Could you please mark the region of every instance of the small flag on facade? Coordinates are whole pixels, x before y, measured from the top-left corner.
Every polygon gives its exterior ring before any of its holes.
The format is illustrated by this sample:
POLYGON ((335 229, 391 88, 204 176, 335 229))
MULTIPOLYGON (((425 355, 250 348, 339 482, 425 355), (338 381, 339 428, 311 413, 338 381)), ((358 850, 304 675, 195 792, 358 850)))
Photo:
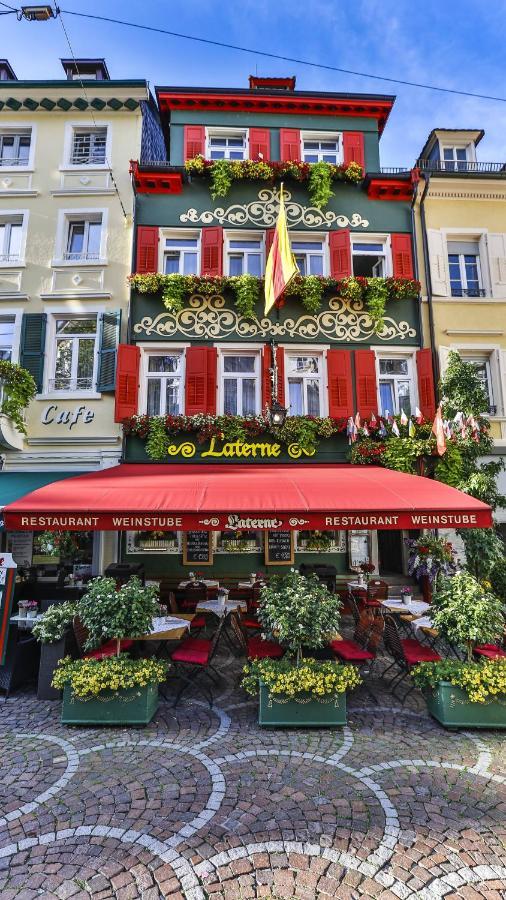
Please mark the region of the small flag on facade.
POLYGON ((350 416, 347 422, 347 434, 350 444, 355 442, 357 437, 356 428, 353 418, 350 416))
POLYGON ((443 421, 442 416, 441 405, 439 405, 434 420, 432 427, 432 433, 436 436, 437 452, 441 457, 446 451, 446 444, 443 421))
POLYGON ((415 409, 415 420, 418 425, 422 424, 424 421, 424 417, 419 408, 417 406, 415 409))
POLYGON ((408 431, 409 437, 414 438, 416 434, 416 431, 414 423, 412 419, 410 417, 409 422, 409 427, 408 431))
POLYGON ((361 413, 357 412, 355 418, 355 426, 357 429, 357 430, 361 428, 361 419, 360 414, 361 413))
POLYGON ((381 421, 380 424, 378 431, 378 435, 381 437, 385 437, 387 436, 387 432, 383 421, 381 421))
POLYGON ((406 414, 404 410, 401 411, 400 419, 400 423, 404 426, 408 424, 408 419, 406 414))
POLYGON ((265 315, 267 315, 281 297, 292 278, 299 273, 291 248, 287 225, 283 193, 283 186, 281 183, 279 194, 279 211, 273 240, 266 265, 265 276, 265 315))
POLYGON ((365 422, 362 428, 362 433, 364 437, 369 437, 370 435, 370 433, 365 422))
POLYGON ((377 422, 376 416, 373 412, 370 418, 370 426, 371 424, 374 428, 376 426, 377 422))
POLYGON ((393 421, 392 428, 392 432, 396 437, 400 437, 400 432, 396 421, 394 419, 393 421))

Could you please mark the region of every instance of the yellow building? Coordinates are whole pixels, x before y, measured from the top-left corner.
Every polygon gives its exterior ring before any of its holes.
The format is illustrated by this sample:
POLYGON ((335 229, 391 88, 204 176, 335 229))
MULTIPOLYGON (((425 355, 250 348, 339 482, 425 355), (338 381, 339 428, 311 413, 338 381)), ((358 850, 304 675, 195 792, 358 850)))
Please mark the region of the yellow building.
POLYGON ((19 81, 6 59, 0 62, 0 358, 21 363, 36 378, 37 394, 26 413, 27 436, 21 436, 4 416, 0 416, 0 506, 39 484, 60 478, 65 472, 88 471, 117 463, 121 453, 121 432, 114 420, 115 359, 117 343, 126 333, 129 288, 127 278, 131 270, 133 197, 129 172, 129 159, 164 159, 165 150, 157 112, 145 80, 111 81, 104 59, 62 61, 65 77, 57 81, 19 81))
MULTIPOLYGON (((433 364, 436 380, 444 374, 450 350, 456 350, 465 359, 475 364, 489 399, 489 415, 495 455, 506 455, 506 164, 481 162, 477 158, 476 148, 485 132, 476 130, 438 129, 431 132, 417 163, 420 173, 414 204, 417 249, 421 282, 424 345, 433 347, 433 364)), ((502 531, 506 532, 506 510, 500 510, 497 517, 502 531)), ((503 474, 500 487, 506 493, 506 479, 503 474)))

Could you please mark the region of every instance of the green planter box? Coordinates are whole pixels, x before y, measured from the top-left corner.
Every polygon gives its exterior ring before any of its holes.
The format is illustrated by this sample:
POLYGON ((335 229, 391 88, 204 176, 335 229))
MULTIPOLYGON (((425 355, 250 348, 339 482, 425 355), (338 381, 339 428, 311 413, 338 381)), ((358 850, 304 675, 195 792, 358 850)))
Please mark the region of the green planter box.
POLYGON ((342 693, 337 695, 316 699, 309 695, 301 694, 298 700, 279 697, 271 697, 265 685, 260 681, 259 710, 259 724, 263 726, 290 727, 325 726, 329 727, 345 725, 347 720, 346 709, 346 694, 342 693))
POLYGON ((445 681, 440 683, 436 689, 425 694, 428 709, 432 716, 447 728, 473 727, 478 728, 506 728, 506 698, 485 703, 470 702, 465 691, 445 681))
POLYGON ((149 685, 115 691, 103 692, 100 697, 87 700, 82 700, 73 696, 69 684, 64 687, 61 721, 63 724, 74 725, 144 725, 149 723, 153 717, 158 707, 158 684, 150 684, 149 685))

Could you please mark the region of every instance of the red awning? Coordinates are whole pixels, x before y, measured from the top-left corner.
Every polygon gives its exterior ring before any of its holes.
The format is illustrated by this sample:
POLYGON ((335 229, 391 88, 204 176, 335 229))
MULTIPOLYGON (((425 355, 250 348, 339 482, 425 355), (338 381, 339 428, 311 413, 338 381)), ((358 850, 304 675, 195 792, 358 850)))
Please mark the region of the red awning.
POLYGON ((261 530, 308 529, 414 529, 436 527, 491 527, 491 507, 459 491, 439 482, 378 467, 345 465, 292 464, 288 465, 179 465, 122 464, 117 466, 52 483, 34 491, 3 508, 7 530, 206 530, 247 529, 261 530))

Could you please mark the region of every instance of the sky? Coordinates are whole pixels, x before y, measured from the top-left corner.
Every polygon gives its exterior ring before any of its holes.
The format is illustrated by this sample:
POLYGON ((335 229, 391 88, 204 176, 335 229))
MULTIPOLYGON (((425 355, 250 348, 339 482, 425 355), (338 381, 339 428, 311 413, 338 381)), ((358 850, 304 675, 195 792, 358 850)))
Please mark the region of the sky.
MULTIPOLYGON (((506 98, 504 35, 506 0, 426 1, 422 4, 398 0, 247 0, 238 3, 196 0, 61 0, 62 17, 76 57, 105 57, 112 78, 146 78, 152 85, 247 87, 249 74, 275 76, 296 75, 298 89, 393 94, 398 97, 381 141, 382 166, 412 166, 432 127, 484 128, 486 133, 477 151, 480 161, 506 161, 506 103, 456 96, 318 69, 121 26, 79 18, 68 13, 75 11, 112 17, 359 71, 506 98)), ((60 58, 71 56, 60 22, 30 23, 10 15, 0 16, 0 57, 8 58, 19 79, 62 78, 60 58)), ((16 0, 5 0, 16 7, 16 0)))

